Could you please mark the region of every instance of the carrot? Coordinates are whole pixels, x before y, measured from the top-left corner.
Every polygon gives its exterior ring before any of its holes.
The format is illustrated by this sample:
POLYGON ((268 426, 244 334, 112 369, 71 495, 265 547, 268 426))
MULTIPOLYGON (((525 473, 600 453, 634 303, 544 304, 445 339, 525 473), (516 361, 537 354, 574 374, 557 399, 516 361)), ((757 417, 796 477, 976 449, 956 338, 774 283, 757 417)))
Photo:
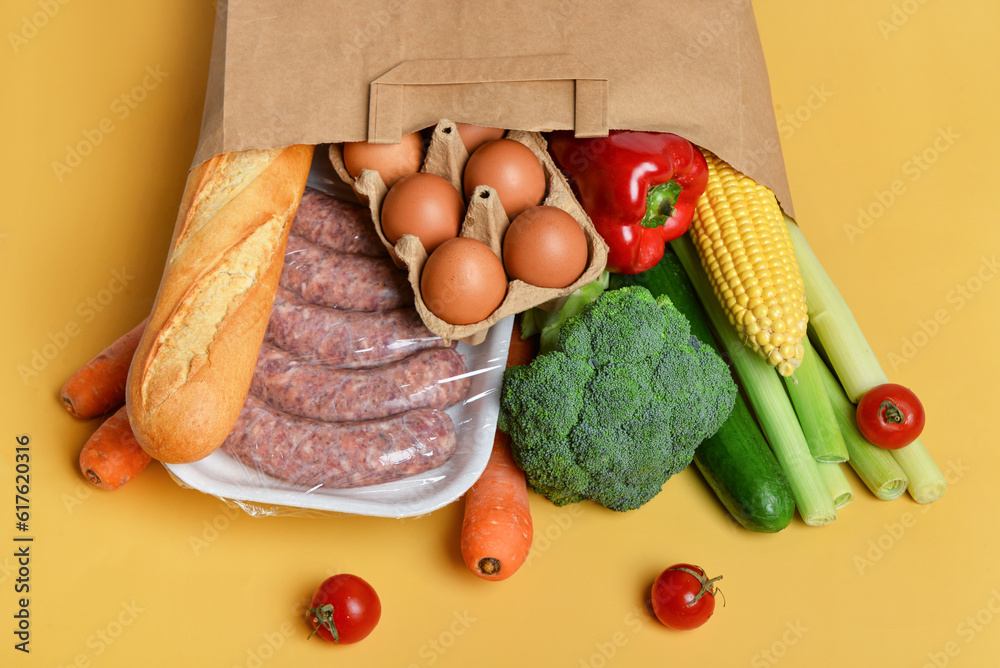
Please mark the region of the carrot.
POLYGON ((70 377, 63 387, 60 394, 63 404, 70 413, 77 418, 88 419, 103 415, 125 403, 125 390, 130 364, 146 324, 146 319, 133 329, 110 345, 70 377))
MULTIPOLYGON (((466 493, 465 510, 461 534, 461 550, 464 562, 471 571, 483 579, 497 581, 506 579, 519 569, 527 557, 532 542, 533 532, 526 481, 523 472, 517 467, 510 450, 510 439, 503 431, 497 430, 490 459, 480 478, 466 493)), ((506 366, 526 364, 537 354, 538 336, 522 341, 519 324, 515 322, 506 366)))
POLYGON ((80 470, 90 483, 102 489, 115 490, 127 484, 145 468, 151 460, 150 456, 142 449, 135 437, 129 423, 124 405, 106 420, 90 437, 81 451, 79 461, 80 470))

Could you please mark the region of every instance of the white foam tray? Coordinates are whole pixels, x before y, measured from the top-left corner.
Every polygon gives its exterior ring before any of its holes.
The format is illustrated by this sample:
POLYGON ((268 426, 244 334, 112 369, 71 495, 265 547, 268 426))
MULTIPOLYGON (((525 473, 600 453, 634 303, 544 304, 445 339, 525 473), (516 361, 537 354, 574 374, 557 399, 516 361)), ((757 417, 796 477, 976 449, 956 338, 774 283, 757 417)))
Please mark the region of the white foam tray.
MULTIPOLYGON (((401 518, 427 514, 460 498, 478 478, 484 469, 491 453, 499 407, 499 391, 506 362, 513 321, 512 315, 493 326, 484 342, 476 346, 458 343, 458 351, 465 356, 471 379, 470 390, 465 400, 447 411, 455 423, 458 440, 455 454, 443 466, 420 475, 389 483, 349 489, 302 488, 256 473, 219 450, 195 463, 165 465, 177 483, 237 504, 252 514, 290 514, 300 510, 401 518)), ((341 183, 317 160, 308 184, 335 196, 344 194, 341 183)))

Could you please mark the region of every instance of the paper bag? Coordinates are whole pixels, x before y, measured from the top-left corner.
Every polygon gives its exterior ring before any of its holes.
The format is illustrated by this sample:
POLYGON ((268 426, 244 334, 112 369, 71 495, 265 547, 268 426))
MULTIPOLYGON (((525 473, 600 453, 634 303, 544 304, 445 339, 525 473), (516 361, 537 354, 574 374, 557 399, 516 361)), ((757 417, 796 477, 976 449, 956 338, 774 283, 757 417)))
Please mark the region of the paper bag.
POLYGON ((672 132, 712 151, 775 192, 785 211, 794 216, 772 105, 766 68, 750 0, 639 0, 611 2, 584 0, 538 0, 501 4, 476 0, 394 0, 339 2, 319 0, 220 0, 202 129, 195 164, 221 152, 304 143, 316 144, 363 140, 394 142, 403 134, 431 126, 441 119, 530 131, 574 129, 579 136, 601 136, 610 128, 672 132))

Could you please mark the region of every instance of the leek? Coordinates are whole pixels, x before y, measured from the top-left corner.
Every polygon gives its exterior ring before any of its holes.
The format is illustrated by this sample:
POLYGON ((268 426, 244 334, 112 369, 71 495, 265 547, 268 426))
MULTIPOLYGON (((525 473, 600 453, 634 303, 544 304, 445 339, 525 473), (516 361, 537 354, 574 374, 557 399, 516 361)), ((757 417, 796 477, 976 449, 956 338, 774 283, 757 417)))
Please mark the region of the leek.
POLYGON ((807 242, 798 225, 786 215, 785 220, 790 233, 804 284, 809 314, 809 328, 813 330, 819 339, 850 400, 855 403, 868 390, 889 381, 849 307, 807 242))
POLYGON ((858 476, 870 491, 880 500, 892 500, 903 494, 908 488, 908 478, 888 450, 875 446, 866 440, 858 429, 856 419, 856 407, 848 398, 843 388, 826 365, 822 363, 820 371, 849 453, 849 463, 858 476))
POLYGON ((909 480, 908 490, 913 499, 922 504, 933 502, 942 496, 947 488, 947 482, 942 472, 921 442, 919 438, 903 448, 888 451, 892 457, 904 472, 909 480))
MULTIPOLYGON (((820 346, 837 375, 850 401, 854 404, 868 390, 889 381, 848 306, 812 251, 797 224, 786 215, 785 220, 792 239, 804 284, 810 311, 809 333, 818 339, 820 346)), ((933 502, 946 492, 946 481, 940 469, 919 439, 905 447, 889 453, 907 476, 909 493, 919 503, 933 502)))
POLYGON ((837 513, 828 488, 811 453, 787 394, 773 367, 754 351, 743 345, 714 294, 707 277, 701 267, 696 250, 688 235, 683 235, 670 243, 689 277, 752 406, 764 433, 790 484, 797 508, 804 522, 812 527, 824 525, 836 520, 837 513))
POLYGON ((835 507, 838 510, 851 503, 854 498, 854 493, 853 488, 848 480, 840 463, 834 462, 819 462, 818 467, 819 471, 829 491, 835 507))
POLYGON ((813 457, 819 462, 843 462, 848 460, 848 452, 827 391, 822 377, 820 367, 825 365, 810 344, 808 338, 804 337, 802 343, 806 350, 802 362, 792 375, 783 378, 786 388, 813 457))

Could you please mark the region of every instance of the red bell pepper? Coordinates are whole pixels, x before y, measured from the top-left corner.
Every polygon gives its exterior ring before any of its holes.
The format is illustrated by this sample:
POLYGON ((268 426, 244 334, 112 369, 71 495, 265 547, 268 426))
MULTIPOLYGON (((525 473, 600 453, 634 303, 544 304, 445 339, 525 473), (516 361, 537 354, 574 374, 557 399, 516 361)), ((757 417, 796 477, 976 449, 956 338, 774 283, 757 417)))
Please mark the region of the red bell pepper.
POLYGON ((701 151, 688 141, 674 134, 631 131, 611 131, 608 137, 578 138, 568 131, 557 131, 549 135, 549 150, 559 168, 567 175, 582 206, 609 247, 607 270, 622 274, 640 273, 656 265, 663 255, 665 244, 683 234, 689 227, 697 200, 705 190, 707 179, 707 166, 701 151))

